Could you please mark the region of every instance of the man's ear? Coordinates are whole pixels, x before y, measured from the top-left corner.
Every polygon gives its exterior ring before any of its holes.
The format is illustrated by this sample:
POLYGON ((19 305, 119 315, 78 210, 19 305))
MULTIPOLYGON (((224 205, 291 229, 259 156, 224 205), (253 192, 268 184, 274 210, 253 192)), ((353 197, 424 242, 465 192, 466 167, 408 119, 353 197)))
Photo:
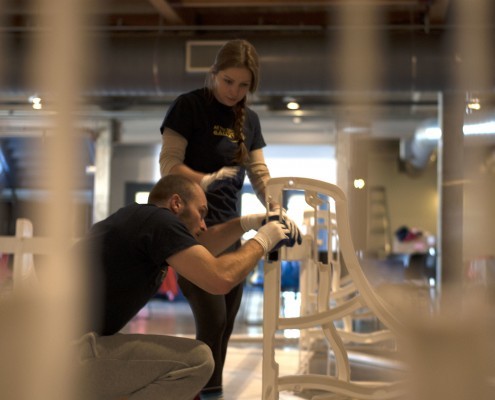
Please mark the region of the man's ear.
POLYGON ((173 194, 170 200, 170 208, 174 214, 178 214, 181 210, 183 205, 183 203, 179 195, 177 194, 173 194))

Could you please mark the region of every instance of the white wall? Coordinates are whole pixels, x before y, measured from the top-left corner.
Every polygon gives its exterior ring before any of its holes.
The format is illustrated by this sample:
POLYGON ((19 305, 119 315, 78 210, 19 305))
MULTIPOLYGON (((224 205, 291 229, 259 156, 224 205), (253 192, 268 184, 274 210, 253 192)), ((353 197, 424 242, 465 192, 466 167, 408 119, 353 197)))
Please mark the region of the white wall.
POLYGON ((272 177, 300 177, 316 179, 331 183, 336 183, 336 168, 335 151, 334 146, 328 145, 288 145, 276 144, 267 146, 264 150, 265 158, 272 177))
POLYGON ((470 261, 476 259, 485 259, 491 257, 495 259, 495 168, 486 168, 488 161, 495 157, 495 150, 493 147, 489 151, 487 146, 467 147, 464 156, 465 167, 464 202, 463 241, 463 255, 464 261, 470 261))
MULTIPOLYGON (((438 211, 439 201, 437 177, 437 163, 432 163, 414 177, 398 171, 398 153, 391 151, 376 151, 377 146, 371 146, 368 161, 368 177, 370 185, 382 185, 386 188, 391 220, 392 233, 402 225, 418 228, 429 232, 437 236, 438 232, 438 211)), ((482 167, 490 155, 486 147, 474 147, 466 146, 464 154, 465 171, 463 207, 464 211, 463 228, 463 261, 467 262, 471 260, 495 257, 495 188, 495 179, 494 172, 489 170, 484 171, 482 167)))
POLYGON ((369 178, 370 184, 374 183, 386 187, 387 199, 389 208, 392 231, 393 234, 396 229, 403 225, 413 228, 424 230, 436 235, 437 231, 438 199, 436 164, 429 165, 420 173, 416 176, 411 176, 399 171, 398 162, 398 153, 387 156, 371 156, 369 159, 369 178))

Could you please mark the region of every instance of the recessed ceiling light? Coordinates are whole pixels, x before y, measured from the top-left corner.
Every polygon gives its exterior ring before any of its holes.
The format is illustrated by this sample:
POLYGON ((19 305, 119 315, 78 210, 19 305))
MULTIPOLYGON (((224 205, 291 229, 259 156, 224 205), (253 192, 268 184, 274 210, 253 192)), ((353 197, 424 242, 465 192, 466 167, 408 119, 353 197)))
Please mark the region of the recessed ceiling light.
POLYGON ((473 110, 479 110, 481 109, 481 105, 479 101, 480 100, 474 99, 467 105, 468 109, 473 110))
POLYGON ((32 108, 38 110, 42 109, 42 101, 40 97, 36 95, 34 95, 29 97, 29 100, 32 104, 32 108))
POLYGON ((291 101, 286 104, 288 105, 286 105, 288 109, 293 110, 298 110, 300 107, 299 103, 298 103, 295 101, 291 101))

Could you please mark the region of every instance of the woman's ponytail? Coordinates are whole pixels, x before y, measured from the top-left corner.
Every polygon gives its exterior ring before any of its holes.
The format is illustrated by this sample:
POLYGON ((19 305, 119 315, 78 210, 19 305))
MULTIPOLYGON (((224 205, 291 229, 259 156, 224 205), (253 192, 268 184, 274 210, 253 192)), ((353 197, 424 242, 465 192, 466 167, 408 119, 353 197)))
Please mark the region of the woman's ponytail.
POLYGON ((244 142, 245 135, 244 137, 243 129, 245 120, 245 108, 246 98, 245 98, 237 104, 234 108, 235 115, 234 130, 235 138, 238 144, 238 148, 235 155, 234 160, 237 164, 242 165, 248 164, 249 157, 249 153, 244 142))

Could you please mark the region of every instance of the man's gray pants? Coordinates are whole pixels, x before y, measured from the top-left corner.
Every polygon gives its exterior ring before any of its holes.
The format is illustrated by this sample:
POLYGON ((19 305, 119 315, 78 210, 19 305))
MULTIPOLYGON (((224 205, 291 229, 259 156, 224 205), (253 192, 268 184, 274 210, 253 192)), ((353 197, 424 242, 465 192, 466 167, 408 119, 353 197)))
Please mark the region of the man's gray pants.
POLYGON ((82 381, 81 394, 84 400, 111 400, 125 398, 132 400, 191 400, 198 394, 209 379, 213 371, 214 363, 209 347, 202 342, 192 339, 161 335, 119 334, 108 336, 98 336, 92 332, 83 336, 78 342, 82 381))

